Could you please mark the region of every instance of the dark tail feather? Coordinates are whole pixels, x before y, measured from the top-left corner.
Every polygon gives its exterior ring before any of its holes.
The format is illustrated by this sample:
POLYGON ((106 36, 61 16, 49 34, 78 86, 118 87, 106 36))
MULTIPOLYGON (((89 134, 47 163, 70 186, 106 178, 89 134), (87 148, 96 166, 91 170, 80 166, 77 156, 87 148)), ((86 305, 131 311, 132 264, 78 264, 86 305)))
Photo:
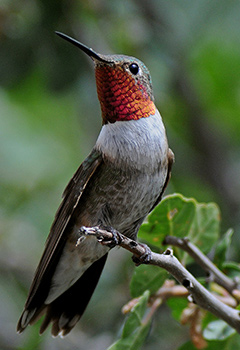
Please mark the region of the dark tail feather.
MULTIPOLYGON (((33 324, 39 319, 39 315, 42 315, 43 309, 46 313, 45 318, 40 328, 40 334, 43 333, 51 322, 53 323, 52 328, 52 335, 56 336, 60 334, 63 336, 69 333, 83 314, 89 302, 98 282, 107 258, 107 253, 103 257, 93 263, 85 272, 73 286, 72 286, 65 292, 50 304, 42 306, 35 311, 27 323, 33 324)), ((23 328, 22 326, 24 314, 28 311, 28 315, 31 311, 26 309, 18 322, 18 331, 22 332, 27 325, 27 324, 23 328)))

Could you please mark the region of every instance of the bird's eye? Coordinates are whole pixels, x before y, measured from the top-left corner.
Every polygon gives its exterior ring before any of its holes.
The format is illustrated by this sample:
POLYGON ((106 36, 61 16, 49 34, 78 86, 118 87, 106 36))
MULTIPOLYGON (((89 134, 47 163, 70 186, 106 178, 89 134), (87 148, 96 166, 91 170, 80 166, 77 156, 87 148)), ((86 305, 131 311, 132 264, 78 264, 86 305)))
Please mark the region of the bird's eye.
POLYGON ((136 75, 139 71, 139 66, 135 63, 133 63, 129 65, 129 69, 132 74, 136 75))

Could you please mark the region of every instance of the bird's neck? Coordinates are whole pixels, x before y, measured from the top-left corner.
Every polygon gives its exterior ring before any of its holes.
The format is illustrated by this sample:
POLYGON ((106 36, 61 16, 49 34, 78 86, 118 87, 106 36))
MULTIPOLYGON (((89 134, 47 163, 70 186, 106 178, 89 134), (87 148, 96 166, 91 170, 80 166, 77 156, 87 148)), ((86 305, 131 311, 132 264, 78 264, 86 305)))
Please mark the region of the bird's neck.
POLYGON ((121 67, 116 68, 108 66, 101 66, 96 68, 95 72, 96 78, 98 96, 101 107, 103 124, 112 123, 119 121, 137 120, 139 119, 148 117, 155 114, 156 108, 153 101, 150 98, 145 87, 141 83, 137 81, 121 67))

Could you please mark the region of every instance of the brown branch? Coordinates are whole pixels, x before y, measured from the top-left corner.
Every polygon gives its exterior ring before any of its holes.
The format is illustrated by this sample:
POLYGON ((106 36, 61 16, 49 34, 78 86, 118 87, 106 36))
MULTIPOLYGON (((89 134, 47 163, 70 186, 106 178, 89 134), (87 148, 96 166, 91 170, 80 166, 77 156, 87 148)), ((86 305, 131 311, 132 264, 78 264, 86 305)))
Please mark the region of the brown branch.
POLYGON ((202 253, 200 249, 196 247, 193 243, 190 242, 188 238, 180 238, 173 236, 166 236, 163 243, 165 245, 170 245, 178 247, 183 250, 187 252, 213 279, 215 282, 224 288, 233 296, 233 292, 237 287, 237 282, 233 280, 228 277, 217 268, 207 256, 202 253))
MULTIPOLYGON (((168 271, 175 279, 187 289, 193 302, 202 308, 210 312, 226 322, 240 333, 240 320, 239 311, 228 306, 219 300, 198 282, 185 268, 173 254, 171 249, 167 249, 163 254, 159 254, 152 252, 148 247, 150 254, 147 264, 149 264, 161 267, 168 271)), ((98 227, 83 227, 81 230, 81 236, 76 244, 78 245, 84 237, 84 235, 94 235, 103 245, 115 241, 116 244, 116 235, 109 231, 103 230, 98 227)), ((142 245, 131 239, 117 232, 118 243, 117 244, 131 252, 140 259, 146 254, 146 248, 142 245)))

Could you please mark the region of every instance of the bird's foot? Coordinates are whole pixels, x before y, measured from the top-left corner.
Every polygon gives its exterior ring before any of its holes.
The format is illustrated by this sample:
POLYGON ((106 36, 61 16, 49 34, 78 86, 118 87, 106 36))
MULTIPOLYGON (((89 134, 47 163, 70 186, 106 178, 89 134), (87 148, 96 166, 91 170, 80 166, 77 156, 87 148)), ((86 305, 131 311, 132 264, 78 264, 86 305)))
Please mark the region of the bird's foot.
POLYGON ((113 227, 108 227, 101 225, 100 226, 90 227, 82 226, 79 230, 80 237, 78 238, 76 246, 78 246, 88 235, 96 236, 97 239, 101 244, 110 248, 112 248, 120 244, 122 240, 121 236, 118 231, 112 228, 113 227))
POLYGON ((139 243, 145 250, 145 252, 140 256, 133 255, 132 258, 132 259, 136 266, 138 266, 142 264, 147 264, 151 261, 152 255, 151 249, 145 244, 141 243, 139 243))
POLYGON ((86 238, 88 236, 92 235, 96 235, 98 227, 97 226, 95 227, 91 227, 81 226, 78 231, 78 233, 79 237, 77 238, 76 247, 80 245, 86 238))
POLYGON ((98 240, 101 244, 110 247, 108 248, 113 248, 118 245, 122 242, 122 239, 120 233, 112 227, 100 226, 100 230, 99 231, 100 235, 98 239, 98 240), (104 233, 107 233, 107 236, 104 235, 104 233), (101 232, 103 233, 101 236, 101 232))

